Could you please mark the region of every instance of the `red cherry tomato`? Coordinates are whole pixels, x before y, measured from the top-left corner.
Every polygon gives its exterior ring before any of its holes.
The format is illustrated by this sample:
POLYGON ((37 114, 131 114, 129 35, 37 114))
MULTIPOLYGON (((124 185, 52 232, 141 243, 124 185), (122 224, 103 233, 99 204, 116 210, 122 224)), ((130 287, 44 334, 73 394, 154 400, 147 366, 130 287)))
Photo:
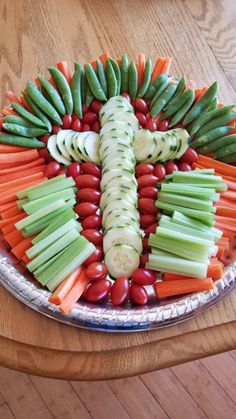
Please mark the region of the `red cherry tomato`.
POLYGON ((148 253, 144 253, 140 258, 140 267, 145 267, 147 262, 148 262, 149 256, 149 254, 148 253))
POLYGON ((87 238, 87 240, 91 242, 92 243, 97 246, 98 245, 102 245, 103 239, 102 233, 95 229, 86 229, 81 232, 81 236, 82 235, 87 238))
POLYGON ((85 125, 84 123, 82 130, 84 132, 92 130, 91 129, 90 125, 86 123, 85 125))
POLYGON ((138 207, 141 212, 141 213, 148 214, 152 214, 156 215, 158 211, 157 207, 155 207, 155 200, 148 198, 140 198, 138 201, 138 207))
POLYGON ((98 189, 100 185, 100 179, 90 174, 84 174, 77 176, 75 179, 76 184, 78 188, 87 188, 98 189))
POLYGON ((94 262, 98 262, 102 261, 103 257, 103 250, 102 246, 96 246, 96 249, 92 255, 84 261, 85 266, 89 266, 90 264, 94 262))
POLYGON ((89 188, 82 188, 77 191, 76 195, 80 202, 91 202, 95 204, 98 204, 100 200, 101 196, 101 194, 98 190, 89 188))
POLYGON ((72 118, 72 122, 76 119, 78 118, 76 114, 73 112, 71 116, 72 118))
POLYGON ((84 102, 82 105, 82 111, 83 115, 88 112, 89 112, 89 108, 84 102))
POLYGON ((192 169, 190 164, 184 162, 180 162, 182 163, 179 163, 178 167, 180 171, 191 171, 192 169))
POLYGON ((49 162, 46 167, 44 173, 47 178, 52 178, 58 175, 58 173, 61 169, 61 167, 59 163, 55 162, 49 162))
POLYGON ((130 103, 131 101, 130 95, 126 92, 124 92, 120 95, 126 98, 130 103))
POLYGON ((190 148, 188 148, 188 149, 181 158, 180 161, 183 162, 187 163, 191 165, 192 163, 197 161, 198 160, 198 156, 196 151, 194 149, 190 148))
POLYGON ((152 118, 150 119, 149 119, 147 123, 146 128, 147 129, 151 131, 156 131, 157 129, 157 125, 156 121, 152 118))
POLYGON ((145 100, 140 98, 138 98, 134 101, 133 106, 135 111, 138 112, 142 113, 142 114, 146 115, 148 111, 148 106, 145 100))
POLYGON ((43 135, 39 137, 39 140, 46 144, 47 144, 49 137, 49 135, 43 135))
POLYGON ((104 278, 107 274, 108 273, 107 268, 105 264, 100 262, 93 262, 93 263, 89 265, 86 269, 86 274, 89 279, 93 281, 94 280, 98 280, 104 278))
POLYGON ((153 174, 158 177, 159 181, 165 180, 164 179, 166 174, 166 170, 164 165, 162 164, 158 164, 154 166, 153 174))
POLYGON ((169 162, 165 164, 166 174, 172 174, 174 172, 178 171, 178 167, 173 161, 169 161, 169 162))
POLYGON ((98 206, 89 202, 81 202, 83 203, 76 204, 74 208, 75 212, 82 218, 89 216, 93 214, 95 214, 98 209, 98 206))
POLYGON ((68 114, 67 114, 63 116, 62 119, 63 124, 62 127, 63 129, 67 129, 71 128, 73 120, 72 121, 72 116, 68 114))
POLYGON ((91 130, 97 133, 99 133, 101 128, 100 123, 99 121, 96 121, 92 124, 91 129, 91 130))
POLYGON ((50 161, 54 161, 54 160, 49 153, 47 149, 48 148, 42 148, 38 150, 38 153, 40 157, 45 159, 48 163, 50 161))
POLYGON ((57 134, 61 129, 61 127, 57 125, 53 125, 52 128, 52 134, 57 134))
POLYGON ((67 172, 67 176, 70 177, 74 178, 74 179, 79 175, 81 174, 81 165, 79 163, 76 162, 72 163, 69 167, 68 165, 67 172))
POLYGON ((84 174, 89 174, 95 176, 99 178, 101 177, 101 168, 97 165, 95 163, 85 162, 86 163, 82 163, 81 167, 84 174))
POLYGON ((135 114, 138 120, 141 127, 144 128, 145 128, 147 124, 147 120, 145 115, 143 113, 137 112, 135 113, 137 114, 135 114))
POLYGON ((89 229, 100 229, 102 226, 102 217, 99 215, 95 214, 90 216, 89 216, 84 219, 81 223, 81 225, 84 230, 89 229))
POLYGON ((143 250, 146 252, 150 252, 151 251, 151 247, 149 246, 148 241, 149 238, 146 236, 145 236, 142 241, 143 246, 143 250))
POLYGON ((140 222, 141 226, 145 228, 155 223, 156 221, 156 216, 152 214, 141 214, 140 217, 140 222))
POLYGON ((147 227, 144 231, 146 235, 149 235, 151 233, 155 233, 156 231, 157 225, 159 224, 155 223, 147 227))
POLYGON ((97 114, 100 112, 102 105, 102 104, 99 100, 95 99, 91 102, 90 107, 91 111, 97 114))
POLYGON ((138 305, 143 305, 147 303, 148 299, 148 295, 146 289, 142 286, 138 284, 132 284, 130 287, 130 293, 129 291, 130 300, 134 303, 138 305))
POLYGON ((138 183, 138 187, 140 188, 151 187, 156 185, 158 181, 158 178, 155 176, 151 174, 147 175, 145 175, 138 177, 137 181, 138 183))
POLYGON ((151 187, 152 186, 148 187, 145 187, 140 189, 139 192, 139 196, 145 198, 157 199, 157 189, 155 187, 151 187))
POLYGON ((136 177, 137 177, 150 174, 153 172, 154 168, 152 164, 145 163, 141 163, 136 166, 135 171, 136 177))
POLYGON ((157 278, 157 274, 153 271, 148 269, 137 268, 133 273, 131 277, 132 281, 137 284, 142 285, 153 285, 157 278))
POLYGON ((92 283, 87 289, 85 294, 85 298, 88 302, 92 302, 94 303, 105 299, 108 295, 110 291, 111 287, 111 282, 107 279, 101 279, 92 283))
POLYGON ((113 285, 111 289, 111 300, 113 305, 116 306, 122 305, 127 302, 129 293, 129 281, 127 277, 123 276, 122 276, 118 278, 117 278, 113 285))
POLYGON ((83 124, 91 124, 95 122, 98 118, 98 115, 96 113, 92 112, 87 112, 83 117, 83 124))
POLYGON ((167 120, 163 120, 159 122, 158 126, 158 130, 161 131, 167 131, 168 129, 169 120, 165 119, 167 120))
POLYGON ((80 119, 79 120, 78 118, 74 120, 71 127, 72 129, 72 130, 80 132, 82 128, 82 125, 80 119))
POLYGON ((146 115, 147 122, 148 121, 151 119, 152 119, 152 117, 149 111, 146 115))

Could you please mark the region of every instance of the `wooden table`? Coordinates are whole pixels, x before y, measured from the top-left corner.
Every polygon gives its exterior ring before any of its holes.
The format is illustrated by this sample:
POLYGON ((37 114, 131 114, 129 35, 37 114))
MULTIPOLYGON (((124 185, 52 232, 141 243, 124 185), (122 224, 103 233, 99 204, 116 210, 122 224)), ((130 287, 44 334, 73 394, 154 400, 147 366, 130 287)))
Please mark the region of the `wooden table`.
MULTIPOLYGON (((19 92, 27 80, 34 77, 38 72, 44 73, 46 67, 62 59, 89 61, 106 49, 116 57, 126 50, 133 58, 138 51, 142 51, 154 59, 158 55, 169 55, 173 57, 173 73, 180 77, 184 72, 199 85, 209 84, 217 79, 220 85, 220 100, 230 103, 235 101, 236 81, 236 64, 234 40, 236 33, 236 5, 233 1, 195 0, 136 1, 72 0, 49 0, 21 1, 13 0, 1 4, 1 93, 10 88, 19 92)), ((128 376, 163 368, 236 348, 236 293, 234 292, 212 309, 190 321, 160 330, 140 333, 122 334, 107 334, 76 329, 56 322, 36 313, 16 300, 1 288, 0 293, 0 364, 12 368, 35 374, 74 380, 97 380, 128 376)))

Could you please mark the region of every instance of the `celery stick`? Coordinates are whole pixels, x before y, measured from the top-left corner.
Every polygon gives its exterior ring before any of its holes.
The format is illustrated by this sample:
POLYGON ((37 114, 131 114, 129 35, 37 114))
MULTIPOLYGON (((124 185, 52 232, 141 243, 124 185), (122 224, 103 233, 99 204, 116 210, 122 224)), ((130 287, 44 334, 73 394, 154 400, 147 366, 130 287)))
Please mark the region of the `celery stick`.
POLYGON ((182 195, 200 199, 206 199, 214 201, 218 201, 219 199, 219 194, 215 194, 215 189, 210 189, 206 188, 196 187, 192 185, 184 185, 177 183, 162 183, 161 191, 168 193, 180 194, 182 195))
POLYGON ((213 201, 208 201, 185 196, 178 194, 174 194, 160 191, 158 195, 158 199, 163 202, 165 202, 183 207, 190 208, 198 210, 211 212, 215 211, 215 209, 212 204, 213 204, 213 201))
POLYGON ((185 215, 180 212, 176 211, 175 210, 172 217, 172 221, 176 223, 202 231, 212 234, 214 234, 215 238, 215 241, 219 240, 222 235, 221 231, 213 227, 211 228, 207 226, 201 222, 194 219, 185 215))
POLYGON ((80 236, 79 232, 75 229, 72 229, 65 234, 58 240, 51 245, 47 248, 30 262, 26 265, 30 272, 34 271, 44 263, 52 257, 59 253, 62 250, 66 248, 80 236))
POLYGON ((23 204, 24 205, 29 201, 26 199, 22 199, 17 201, 16 201, 18 208, 21 209, 23 208, 23 204))
POLYGON ((40 198, 47 195, 58 192, 71 187, 75 186, 75 182, 74 182, 73 178, 65 178, 58 182, 55 182, 49 185, 47 184, 40 188, 30 191, 27 193, 27 197, 29 201, 40 198))
POLYGON ((201 238, 195 235, 191 235, 180 232, 167 229, 161 226, 159 226, 157 235, 162 237, 167 238, 174 240, 177 239, 182 241, 185 242, 185 241, 192 242, 192 248, 193 250, 195 245, 201 245, 207 248, 208 247, 214 245, 214 240, 206 239, 201 238))
POLYGON ((40 187, 40 188, 45 185, 51 184, 63 180, 61 179, 65 179, 64 175, 60 175, 56 177, 49 180, 43 181, 42 182, 44 183, 40 183, 34 186, 32 186, 28 188, 24 189, 24 190, 17 193, 17 197, 20 198, 18 199, 26 197, 27 193, 31 191, 35 190, 40 187))
POLYGON ((166 219, 161 218, 160 223, 159 221, 159 226, 170 230, 173 231, 181 232, 185 234, 187 234, 193 237, 197 236, 197 237, 208 240, 213 241, 215 241, 216 240, 215 235, 214 233, 208 232, 199 231, 198 229, 193 228, 186 226, 181 225, 176 223, 172 221, 171 222, 164 220, 166 219))
MULTIPOLYGON (((214 175, 215 171, 214 169, 198 169, 200 170, 196 170, 187 172, 180 172, 183 173, 193 173, 193 172, 197 174, 203 174, 214 175)), ((165 180, 171 181, 173 178, 173 174, 170 174, 165 176, 165 180)))
POLYGON ((214 214, 208 212, 191 209, 175 205, 167 203, 157 200, 155 205, 159 208, 168 211, 168 213, 171 213, 175 211, 181 212, 184 214, 200 221, 211 227, 213 226, 214 222, 214 214))
POLYGON ((184 172, 178 171, 173 173, 173 182, 190 183, 192 184, 197 183, 208 183, 213 185, 222 182, 222 177, 220 176, 206 174, 200 173, 196 171, 192 171, 184 172))
POLYGON ((65 201, 62 199, 52 203, 45 207, 37 211, 33 214, 16 223, 16 227, 19 231, 20 230, 41 219, 45 216, 51 213, 59 208, 63 207, 65 205, 65 201))
POLYGON ((63 199, 66 201, 74 197, 75 195, 73 188, 68 188, 68 189, 54 193, 49 196, 45 196, 41 198, 25 203, 23 206, 24 211, 29 215, 53 202, 57 201, 59 199, 63 199))
POLYGON ((66 249, 63 249, 62 251, 57 254, 53 257, 51 258, 43 264, 36 270, 35 269, 34 275, 36 278, 43 272, 53 263, 62 256, 66 249))
POLYGON ((186 260, 182 258, 174 256, 167 256, 150 254, 148 262, 146 263, 146 267, 150 269, 159 271, 172 273, 184 275, 197 278, 202 278, 206 277, 208 265, 208 263, 201 263, 193 261, 186 260))

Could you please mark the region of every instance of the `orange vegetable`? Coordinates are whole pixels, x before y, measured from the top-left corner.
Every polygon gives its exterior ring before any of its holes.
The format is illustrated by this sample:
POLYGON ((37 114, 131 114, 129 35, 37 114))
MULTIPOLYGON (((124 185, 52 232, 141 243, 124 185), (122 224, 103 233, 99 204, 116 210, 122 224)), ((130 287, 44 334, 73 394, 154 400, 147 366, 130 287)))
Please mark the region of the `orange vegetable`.
POLYGON ((218 102, 218 108, 224 107, 225 106, 222 102, 218 102))
POLYGON ((27 265, 30 261, 30 260, 27 256, 26 254, 22 256, 21 260, 27 265))
POLYGON ((77 301, 81 296, 85 290, 88 284, 89 280, 86 275, 84 269, 83 269, 77 279, 74 285, 65 298, 60 306, 60 310, 64 312, 65 313, 69 313, 74 306, 77 301))
POLYGON ((107 61, 109 57, 109 56, 108 52, 103 52, 100 56, 99 54, 99 58, 105 68, 105 66, 107 61))
POLYGON ((5 235, 15 230, 16 230, 14 221, 13 223, 10 223, 6 226, 2 228, 3 235, 4 233, 5 235))
POLYGON ((65 298, 76 282, 82 270, 82 267, 80 267, 77 269, 63 281, 60 285, 49 298, 48 301, 57 305, 60 305, 65 298))
MULTIPOLYGON (((215 257, 215 259, 213 258, 210 262, 209 267, 208 265, 207 277, 216 280, 222 278, 223 274, 222 262, 218 261, 215 257)), ((163 279, 166 281, 179 280, 192 280, 196 279, 196 278, 188 277, 171 273, 164 273, 163 275, 163 279)), ((205 279, 203 278, 197 278, 199 279, 205 279)))
POLYGON ((31 149, 31 150, 20 152, 12 153, 6 154, 8 155, 2 154, 0 154, 0 164, 4 165, 5 164, 13 163, 14 164, 17 162, 25 162, 37 159, 39 157, 38 152, 36 149, 31 149))
POLYGON ((97 72, 97 64, 96 60, 92 61, 90 63, 94 71, 97 72))
POLYGON ((214 284, 213 283, 212 278, 206 278, 202 279, 192 279, 188 280, 185 279, 173 281, 168 281, 156 282, 154 286, 157 297, 162 298, 166 298, 171 296, 175 296, 185 294, 197 292, 208 291, 214 288, 214 284))
POLYGON ((19 260, 24 256, 26 251, 32 246, 32 242, 30 238, 26 238, 17 245, 13 248, 12 247, 12 252, 17 258, 19 260))
POLYGON ((163 65, 165 62, 165 58, 163 57, 158 57, 153 70, 151 78, 151 81, 153 81, 161 74, 161 70, 163 66, 163 65))
POLYGON ((224 192, 221 192, 221 197, 224 198, 228 199, 232 201, 236 201, 236 192, 231 190, 232 191, 228 190, 224 192))
MULTIPOLYGON (((30 168, 42 165, 46 162, 45 161, 43 158, 38 158, 28 163, 23 163, 19 166, 17 167, 17 171, 24 171, 30 168)), ((0 176, 16 172, 15 166, 10 165, 12 166, 9 168, 4 168, 0 170, 0 176)))
POLYGON ((15 216, 20 214, 24 212, 21 209, 20 210, 16 204, 15 205, 5 211, 1 213, 2 218, 4 219, 8 219, 15 216))
POLYGON ((58 90, 57 87, 57 86, 53 78, 52 77, 51 75, 48 80, 53 86, 56 90, 58 90))
POLYGON ((162 67, 161 70, 160 74, 166 73, 169 74, 170 69, 172 61, 173 60, 169 57, 168 56, 165 60, 165 62, 164 62, 162 67))
POLYGON ((69 66, 67 61, 63 61, 59 63, 58 62, 57 67, 65 77, 70 85, 71 81, 71 75, 69 70, 69 66))
POLYGON ((208 89, 208 88, 209 87, 205 86, 201 88, 201 91, 198 96, 196 100, 197 103, 205 94, 208 89))
POLYGON ((138 53, 136 67, 137 67, 138 77, 138 86, 140 87, 142 83, 144 74, 145 66, 145 54, 141 53, 138 53))
POLYGON ((196 83, 192 80, 190 79, 187 84, 185 88, 185 91, 189 89, 196 89, 196 83))
POLYGON ((0 144, 0 153, 2 154, 9 153, 20 152, 29 150, 29 148, 25 147, 16 146, 3 144, 0 144))
POLYGON ((229 225, 227 229, 226 227, 228 226, 225 226, 220 223, 215 222, 215 227, 222 231, 223 235, 223 237, 226 237, 230 239, 231 241, 234 238, 235 234, 235 233, 231 231, 231 227, 229 225))
POLYGON ((26 109, 30 112, 32 113, 32 111, 30 107, 23 96, 19 96, 18 99, 19 103, 26 109))
POLYGON ((216 215, 219 215, 225 217, 230 217, 231 219, 235 219, 236 222, 236 208, 231 208, 222 206, 218 206, 216 209, 216 215))
POLYGON ((214 203, 215 208, 216 207, 221 206, 232 208, 235 208, 235 204, 232 202, 226 199, 220 198, 220 200, 214 203))
POLYGON ((116 60, 119 66, 121 65, 121 59, 119 58, 116 60))
POLYGON ((12 108, 8 107, 4 107, 2 111, 1 110, 1 114, 5 116, 9 115, 13 115, 18 116, 18 115, 12 108))
POLYGON ((6 92, 5 95, 7 99, 11 102, 14 102, 19 103, 19 101, 15 94, 10 90, 6 92))
POLYGON ((201 94, 202 88, 196 88, 194 94, 195 92, 195 100, 198 99, 199 95, 201 94))
POLYGON ((16 187, 21 186, 22 186, 22 190, 24 185, 25 184, 31 182, 35 180, 41 179, 44 177, 44 173, 42 172, 38 172, 40 173, 35 173, 28 176, 6 182, 0 184, 0 193, 4 191, 8 191, 9 192, 16 187))
POLYGON ((0 193, 0 205, 6 203, 13 201, 17 199, 17 192, 31 186, 41 183, 45 180, 47 180, 47 178, 43 178, 29 182, 23 184, 13 188, 9 191, 4 191, 0 193))
POLYGON ((12 248, 16 246, 22 241, 24 240, 24 238, 21 233, 17 230, 13 230, 13 231, 5 235, 5 239, 9 244, 12 248))
POLYGON ((0 206, 0 213, 1 213, 5 211, 10 208, 15 207, 16 207, 16 202, 9 202, 11 203, 4 204, 0 206))
POLYGON ((217 172, 227 176, 231 176, 236 178, 236 167, 229 165, 226 163, 220 162, 202 155, 199 155, 198 158, 197 163, 203 166, 205 167, 203 168, 212 168, 216 170, 217 172))
POLYGON ((8 219, 0 220, 0 227, 4 233, 3 228, 10 224, 14 224, 23 219, 28 215, 25 213, 21 213, 23 214, 19 214, 9 218, 8 219))
POLYGON ((19 179, 25 178, 31 175, 40 173, 44 173, 46 166, 47 165, 39 165, 41 166, 36 166, 29 169, 24 170, 18 170, 21 168, 17 168, 17 172, 16 170, 15 173, 12 173, 5 175, 1 173, 2 171, 0 170, 0 185, 2 181, 3 183, 8 182, 19 179))

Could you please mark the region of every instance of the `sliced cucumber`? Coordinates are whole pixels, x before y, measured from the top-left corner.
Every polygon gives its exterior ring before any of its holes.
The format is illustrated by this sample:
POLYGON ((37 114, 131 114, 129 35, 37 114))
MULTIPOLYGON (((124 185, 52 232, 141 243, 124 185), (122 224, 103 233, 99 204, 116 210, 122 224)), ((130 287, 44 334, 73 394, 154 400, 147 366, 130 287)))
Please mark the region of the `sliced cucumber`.
POLYGON ((56 144, 59 153, 62 154, 63 157, 71 161, 71 159, 69 153, 68 153, 66 148, 64 142, 65 139, 67 134, 67 130, 62 130, 58 132, 56 136, 56 144))
POLYGON ((111 120, 113 121, 108 121, 102 128, 100 131, 100 137, 102 142, 103 135, 107 133, 114 134, 115 134, 118 129, 118 131, 122 131, 124 132, 132 138, 134 134, 132 129, 131 125, 129 125, 125 122, 117 120, 111 120))
POLYGON ((132 195, 127 192, 122 191, 122 190, 117 188, 114 192, 110 193, 108 188, 106 192, 102 194, 101 199, 99 205, 102 211, 104 209, 106 205, 115 199, 122 199, 129 202, 135 206, 137 207, 137 197, 132 197, 132 195))
POLYGON ((125 210, 129 211, 135 218, 139 219, 139 213, 135 206, 129 202, 128 201, 124 202, 123 199, 116 199, 106 205, 103 211, 103 223, 105 226, 106 220, 106 218, 110 216, 108 215, 111 215, 112 211, 119 209, 121 212, 121 213, 125 210))
POLYGON ((189 146, 191 140, 189 135, 187 131, 187 130, 179 128, 180 129, 175 129, 176 132, 177 130, 177 134, 179 138, 180 143, 178 152, 177 153, 175 157, 177 159, 179 159, 187 150, 189 146))
POLYGON ((116 244, 124 244, 132 246, 140 255, 142 251, 142 240, 140 235, 136 231, 131 228, 127 227, 116 227, 114 228, 110 228, 104 236, 103 241, 103 248, 105 253, 107 253, 110 248, 116 244))
POLYGON ((134 173, 134 162, 130 160, 125 157, 117 157, 114 159, 109 159, 103 160, 103 171, 110 168, 117 168, 121 169, 125 167, 126 167, 126 169, 134 173))
POLYGON ((85 138, 84 145, 84 149, 86 153, 86 154, 90 160, 91 161, 97 164, 100 164, 99 149, 99 136, 97 133, 93 132, 92 132, 86 137, 85 138))
POLYGON ((137 185, 135 181, 134 183, 134 180, 130 178, 127 178, 121 175, 118 176, 114 178, 109 182, 104 190, 104 191, 111 188, 118 187, 124 187, 135 188, 135 190, 137 189, 137 185))
POLYGON ((145 129, 140 129, 142 130, 137 131, 134 137, 134 152, 135 156, 138 161, 142 161, 147 159, 152 158, 153 153, 157 144, 154 136, 150 131, 145 129))
POLYGON ((112 277, 117 278, 121 276, 125 276, 129 278, 131 276, 135 269, 137 269, 139 265, 139 255, 137 251, 133 247, 126 245, 119 244, 110 248, 108 252, 105 255, 105 263, 112 277))
POLYGON ((116 105, 118 106, 109 107, 111 108, 101 114, 100 118, 101 126, 104 126, 105 122, 106 124, 107 122, 110 117, 114 117, 115 118, 116 113, 122 111, 127 111, 128 109, 126 104, 124 103, 122 103, 118 102, 120 103, 116 105))
POLYGON ((105 156, 110 154, 110 159, 112 155, 112 154, 118 155, 123 152, 128 158, 129 155, 130 159, 135 159, 135 157, 132 149, 129 145, 117 143, 113 143, 109 145, 107 145, 104 149, 101 147, 99 148, 99 152, 100 158, 102 161, 105 157, 105 156))
POLYGON ((114 178, 121 175, 131 179, 132 179, 135 183, 136 179, 134 175, 133 172, 123 168, 122 169, 118 169, 112 168, 113 169, 108 169, 105 171, 103 173, 102 179, 100 185, 102 191, 106 188, 107 184, 114 178))
POLYGON ((114 217, 108 219, 106 223, 106 226, 104 232, 105 234, 110 228, 114 227, 127 226, 134 229, 134 230, 139 232, 140 235, 141 233, 141 231, 139 226, 134 218, 123 215, 117 213, 114 217))
POLYGON ((133 111, 122 111, 118 112, 114 115, 110 117, 108 121, 123 121, 121 122, 125 121, 129 126, 131 126, 134 133, 139 130, 139 124, 138 120, 134 114, 133 111))
POLYGON ((47 144, 47 148, 50 154, 53 158, 55 160, 59 163, 60 163, 67 166, 71 164, 71 160, 67 159, 60 153, 59 152, 57 148, 57 136, 55 135, 51 135, 53 136, 50 136, 47 144))
POLYGON ((65 136, 64 143, 65 147, 67 151, 70 156, 71 160, 78 161, 79 161, 79 157, 75 150, 74 150, 72 141, 74 136, 75 132, 71 130, 67 130, 67 135, 65 136))
POLYGON ((133 137, 121 130, 117 130, 115 134, 112 132, 108 132, 103 135, 100 141, 101 143, 102 144, 106 142, 111 143, 117 142, 121 140, 125 141, 124 143, 129 145, 133 144, 133 137))

